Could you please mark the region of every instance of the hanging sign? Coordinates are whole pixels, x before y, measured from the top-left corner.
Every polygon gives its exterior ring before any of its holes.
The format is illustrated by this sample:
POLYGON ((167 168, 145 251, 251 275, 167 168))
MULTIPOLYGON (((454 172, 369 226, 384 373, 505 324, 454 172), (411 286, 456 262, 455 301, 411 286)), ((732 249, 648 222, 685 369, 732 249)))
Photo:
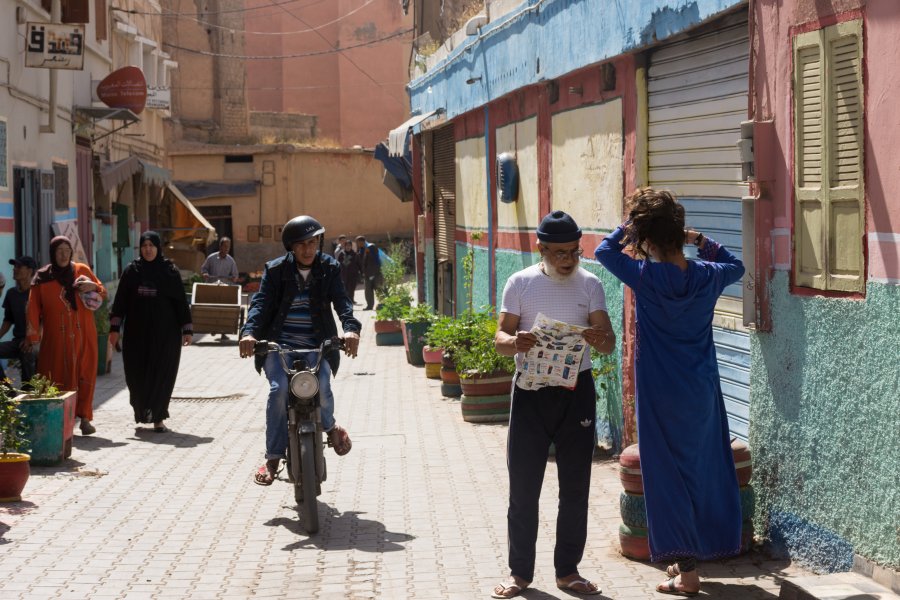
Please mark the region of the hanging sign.
POLYGON ((137 114, 141 113, 146 105, 147 97, 147 84, 141 69, 135 66, 127 66, 112 72, 97 85, 97 97, 108 106, 112 108, 123 108, 128 109, 137 114))
POLYGON ((169 109, 171 104, 171 95, 170 88, 166 87, 158 87, 148 86, 146 106, 148 108, 163 109, 169 109))
POLYGON ((80 25, 28 22, 26 26, 26 46, 25 67, 40 68, 82 70, 84 62, 84 27, 80 25))

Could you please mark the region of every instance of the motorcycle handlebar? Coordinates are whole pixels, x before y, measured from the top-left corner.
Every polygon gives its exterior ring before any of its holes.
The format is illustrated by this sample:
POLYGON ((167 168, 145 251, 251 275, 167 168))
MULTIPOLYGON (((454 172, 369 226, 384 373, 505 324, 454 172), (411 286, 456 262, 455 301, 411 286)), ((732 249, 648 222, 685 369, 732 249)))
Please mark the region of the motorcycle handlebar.
POLYGON ((290 352, 297 353, 326 352, 332 350, 343 350, 345 347, 345 339, 337 336, 323 341, 317 348, 307 349, 299 349, 283 348, 277 343, 264 340, 257 341, 254 345, 254 354, 260 356, 266 355, 270 352, 275 352, 286 353, 290 352))

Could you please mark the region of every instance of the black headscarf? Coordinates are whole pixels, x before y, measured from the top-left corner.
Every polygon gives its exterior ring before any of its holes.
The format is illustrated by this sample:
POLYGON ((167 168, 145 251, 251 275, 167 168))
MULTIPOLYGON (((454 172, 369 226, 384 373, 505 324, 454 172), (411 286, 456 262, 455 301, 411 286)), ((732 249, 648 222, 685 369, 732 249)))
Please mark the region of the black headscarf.
POLYGON ((50 243, 50 250, 51 262, 38 270, 33 278, 32 285, 38 285, 55 280, 64 288, 66 299, 74 310, 77 308, 76 299, 76 291, 74 286, 75 276, 74 266, 71 258, 66 266, 61 267, 56 264, 55 257, 55 253, 58 247, 65 242, 73 250, 72 242, 65 236, 60 235, 53 238, 50 243))
POLYGON ((146 261, 140 251, 137 259, 135 261, 135 265, 141 272, 154 274, 163 271, 168 265, 168 261, 164 258, 160 235, 153 231, 146 231, 140 236, 139 247, 143 245, 145 241, 149 240, 157 249, 157 253, 156 258, 152 261, 146 261))

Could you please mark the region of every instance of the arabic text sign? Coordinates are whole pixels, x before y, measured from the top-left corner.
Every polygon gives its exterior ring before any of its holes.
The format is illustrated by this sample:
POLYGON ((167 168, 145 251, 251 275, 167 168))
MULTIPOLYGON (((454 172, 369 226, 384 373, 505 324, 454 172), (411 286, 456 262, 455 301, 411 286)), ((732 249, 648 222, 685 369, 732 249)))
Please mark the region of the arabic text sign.
POLYGON ((148 93, 147 83, 141 69, 135 66, 125 66, 111 73, 97 85, 97 96, 108 106, 114 108, 126 108, 138 115, 142 112, 146 104, 148 93))
POLYGON ((82 70, 84 61, 84 29, 82 25, 43 23, 30 23, 26 24, 26 48, 25 67, 82 70))

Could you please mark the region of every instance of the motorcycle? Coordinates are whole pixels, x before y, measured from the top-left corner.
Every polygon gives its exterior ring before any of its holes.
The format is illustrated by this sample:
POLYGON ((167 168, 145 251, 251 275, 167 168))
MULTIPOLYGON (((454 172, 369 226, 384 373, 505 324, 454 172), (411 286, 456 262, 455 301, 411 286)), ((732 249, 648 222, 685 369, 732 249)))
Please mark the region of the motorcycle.
POLYGON ((321 483, 326 480, 327 474, 324 452, 325 443, 320 411, 320 393, 318 375, 321 362, 330 350, 344 350, 343 338, 336 337, 324 341, 318 348, 297 350, 283 347, 274 342, 258 341, 254 347, 254 353, 263 356, 276 351, 289 382, 287 470, 289 481, 293 483, 295 500, 300 508, 305 528, 309 534, 317 533, 319 526, 317 498, 321 493, 321 483), (287 356, 291 354, 300 354, 289 366, 287 356), (313 361, 307 361, 308 354, 318 353, 313 361))

